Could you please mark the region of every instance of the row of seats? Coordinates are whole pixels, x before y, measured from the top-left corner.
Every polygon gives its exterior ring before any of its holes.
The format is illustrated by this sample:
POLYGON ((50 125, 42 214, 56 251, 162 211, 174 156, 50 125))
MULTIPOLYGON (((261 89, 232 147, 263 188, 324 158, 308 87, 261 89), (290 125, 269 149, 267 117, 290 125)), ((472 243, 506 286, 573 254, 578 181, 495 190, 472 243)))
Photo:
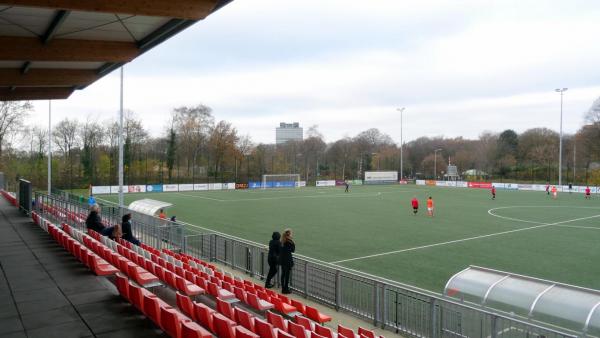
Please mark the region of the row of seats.
MULTIPOLYGON (((117 243, 93 231, 89 234, 103 242, 105 246, 116 251, 119 255, 144 268, 177 291, 177 305, 188 320, 192 319, 220 337, 251 337, 255 335, 264 338, 346 338, 375 338, 375 332, 358 327, 358 333, 339 324, 336 332, 322 325, 332 319, 318 311, 318 310, 247 280, 242 279, 222 271, 211 264, 191 256, 177 253, 164 249, 160 251, 145 244, 138 247, 124 241, 117 243), (205 290, 216 299, 217 311, 201 303, 194 302, 188 297, 203 293, 189 292, 185 286, 184 281, 205 290), (230 304, 238 300, 259 311, 266 311, 266 321, 238 307, 234 307, 230 304), (268 310, 272 309, 293 318, 295 321, 285 319, 280 315, 268 310)), ((65 217, 64 211, 54 210, 65 217)), ((159 317, 157 325, 161 326, 159 317)))

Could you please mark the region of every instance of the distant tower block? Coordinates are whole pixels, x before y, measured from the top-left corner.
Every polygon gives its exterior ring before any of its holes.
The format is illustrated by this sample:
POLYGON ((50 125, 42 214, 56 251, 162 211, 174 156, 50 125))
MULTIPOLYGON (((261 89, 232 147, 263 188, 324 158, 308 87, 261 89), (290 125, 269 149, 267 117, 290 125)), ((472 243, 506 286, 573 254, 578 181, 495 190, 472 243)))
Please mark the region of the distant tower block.
POLYGON ((289 123, 281 122, 279 127, 276 128, 276 144, 283 144, 289 141, 303 141, 303 128, 299 126, 298 122, 289 123))

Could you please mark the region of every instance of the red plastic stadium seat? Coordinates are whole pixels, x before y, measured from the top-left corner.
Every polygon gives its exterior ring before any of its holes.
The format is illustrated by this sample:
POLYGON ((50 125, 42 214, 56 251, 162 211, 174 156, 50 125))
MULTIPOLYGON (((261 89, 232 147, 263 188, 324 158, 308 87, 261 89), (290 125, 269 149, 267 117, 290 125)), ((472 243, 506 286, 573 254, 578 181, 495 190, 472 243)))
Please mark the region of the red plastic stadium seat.
POLYGON ((295 319, 296 323, 302 326, 307 330, 309 331, 313 331, 312 323, 311 322, 308 318, 301 316, 296 316, 295 319))
POLYGON ((268 323, 270 323, 273 327, 287 332, 287 321, 280 315, 274 313, 270 311, 266 311, 266 318, 268 323))
POLYGON ((325 338, 325 337, 313 331, 311 332, 310 333, 310 338, 325 338))
POLYGON ((334 336, 333 330, 330 329, 330 328, 319 325, 315 325, 315 327, 314 332, 327 338, 334 338, 335 334, 334 336))
POLYGON ((226 290, 221 289, 219 286, 213 283, 208 282, 207 284, 208 288, 208 293, 214 297, 216 298, 220 298, 226 300, 230 299, 235 298, 234 294, 226 290))
POLYGON ((358 329, 358 333, 360 336, 364 336, 368 338, 375 338, 375 334, 374 331, 370 330, 360 327, 358 329))
POLYGON ((255 332, 262 338, 276 338, 275 331, 272 326, 272 325, 258 318, 255 318, 255 332))
POLYGON ((298 312, 295 307, 282 301, 282 300, 278 298, 272 297, 271 300, 274 306, 277 311, 287 315, 291 313, 298 312))
POLYGON ((273 308, 272 304, 260 299, 258 299, 257 295, 249 293, 246 294, 246 295, 248 303, 250 306, 260 311, 263 311, 268 310, 273 308))
POLYGON ((160 318, 161 328, 172 337, 176 337, 177 338, 181 337, 181 332, 182 322, 191 320, 174 309, 169 307, 161 307, 160 318))
POLYGON ((176 276, 176 282, 177 290, 178 290, 189 296, 193 296, 201 294, 203 294, 205 290, 196 285, 179 276, 176 276))
POLYGON ((235 329, 236 338, 259 338, 259 336, 251 331, 247 329, 242 326, 236 326, 235 329))
POLYGON ((290 299, 289 305, 290 304, 296 308, 297 310, 298 311, 304 315, 306 314, 306 310, 305 305, 298 301, 293 299, 290 299))
POLYGON ((232 320, 235 320, 235 315, 234 310, 230 303, 227 302, 217 297, 216 301, 217 311, 226 317, 232 320))
POLYGON ((99 257, 95 255, 88 255, 88 263, 90 268, 95 274, 99 276, 103 276, 112 275, 118 272, 118 269, 108 263, 99 257))
POLYGON ((191 299, 187 296, 177 292, 176 295, 176 299, 177 305, 181 312, 191 318, 195 320, 196 320, 196 318, 194 312, 193 303, 191 299))
POLYGON ((236 325, 235 322, 218 313, 213 313, 213 323, 216 335, 220 338, 235 338, 235 333, 234 329, 236 325))
POLYGON ((168 270, 165 270, 164 273, 165 278, 165 282, 170 286, 175 289, 177 289, 177 286, 175 280, 175 274, 172 272, 168 270))
POLYGON ((306 316, 310 319, 320 324, 322 324, 331 321, 332 319, 330 316, 320 313, 316 308, 306 305, 306 316))
POLYGON ((255 329, 254 324, 254 318, 249 312, 245 311, 238 307, 238 308, 235 309, 235 321, 240 325, 253 332, 254 332, 255 329))
POLYGON ((117 273, 116 276, 116 286, 121 296, 122 296, 126 299, 129 300, 129 283, 127 277, 126 277, 119 273, 117 273))
POLYGON ((148 272, 142 268, 131 262, 128 265, 128 275, 139 284, 143 286, 149 285, 158 282, 158 278, 154 275, 148 272))
POLYGON ((208 329, 212 332, 215 332, 212 317, 215 312, 214 310, 210 308, 206 305, 201 303, 197 303, 193 302, 194 309, 194 313, 197 320, 202 326, 208 329))
POLYGON ((131 303, 139 310, 143 312, 143 295, 142 291, 143 289, 133 284, 129 283, 129 298, 131 303))
POLYGON ((160 326, 160 315, 161 301, 158 297, 154 296, 146 295, 144 298, 144 306, 143 313, 152 320, 156 324, 160 326))
POLYGON ((343 326, 339 324, 338 325, 338 329, 337 327, 338 334, 347 338, 355 338, 356 336, 353 330, 349 328, 343 326))
POLYGON ((288 332, 293 336, 296 338, 308 338, 306 329, 303 326, 290 321, 288 323, 288 332))
POLYGON ((198 324, 194 322, 188 321, 190 322, 183 322, 182 324, 182 328, 181 337, 184 338, 211 338, 212 334, 204 328, 198 324))
POLYGON ((278 330, 277 334, 277 338, 296 338, 292 335, 291 335, 288 333, 281 330, 278 330))
POLYGON ((234 287, 234 294, 237 299, 244 303, 247 303, 246 293, 243 289, 238 287, 234 287))

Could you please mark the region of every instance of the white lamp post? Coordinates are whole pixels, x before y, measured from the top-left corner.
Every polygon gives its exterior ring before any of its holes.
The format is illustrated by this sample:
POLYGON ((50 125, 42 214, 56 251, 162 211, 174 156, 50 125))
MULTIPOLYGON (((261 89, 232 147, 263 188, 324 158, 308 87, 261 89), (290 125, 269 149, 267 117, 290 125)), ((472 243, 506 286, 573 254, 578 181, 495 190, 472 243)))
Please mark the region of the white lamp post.
POLYGON ((559 148, 559 158, 558 177, 559 177, 558 184, 560 188, 562 185, 562 153, 563 125, 563 93, 568 90, 568 88, 564 88, 560 89, 558 87, 555 91, 560 93, 561 98, 560 109, 560 127, 559 148))
POLYGON ((398 109, 396 110, 400 112, 401 131, 400 129, 401 136, 400 134, 400 180, 403 180, 403 111, 405 110, 405 106, 401 108, 396 108, 398 109))

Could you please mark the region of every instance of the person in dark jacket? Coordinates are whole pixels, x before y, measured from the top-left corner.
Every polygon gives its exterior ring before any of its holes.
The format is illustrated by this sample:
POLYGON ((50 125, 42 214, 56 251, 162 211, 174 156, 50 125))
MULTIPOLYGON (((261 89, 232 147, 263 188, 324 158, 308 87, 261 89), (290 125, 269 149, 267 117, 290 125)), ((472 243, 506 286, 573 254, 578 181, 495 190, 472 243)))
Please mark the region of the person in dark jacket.
POLYGON ((91 207, 91 208, 86 220, 86 226, 87 228, 95 231, 101 233, 105 228, 105 227, 102 222, 99 214, 100 210, 99 206, 96 204, 91 207))
POLYGON ((286 229, 283 234, 281 240, 282 245, 281 249, 280 258, 281 269, 282 271, 281 275, 282 293, 287 294, 291 293, 289 286, 290 276, 291 270, 294 264, 293 258, 293 254, 295 250, 295 243, 293 242, 291 229, 286 229))
POLYGON ((269 243, 268 260, 269 267, 269 271, 266 279, 265 288, 272 288, 274 285, 270 283, 272 279, 277 272, 277 267, 279 263, 279 257, 281 249, 281 241, 280 243, 281 234, 278 232, 273 232, 272 239, 269 243))
POLYGON ((122 238, 127 241, 130 242, 135 245, 140 245, 140 241, 133 235, 132 229, 131 218, 131 214, 129 213, 124 215, 123 214, 122 221, 121 229, 122 233, 122 238))

